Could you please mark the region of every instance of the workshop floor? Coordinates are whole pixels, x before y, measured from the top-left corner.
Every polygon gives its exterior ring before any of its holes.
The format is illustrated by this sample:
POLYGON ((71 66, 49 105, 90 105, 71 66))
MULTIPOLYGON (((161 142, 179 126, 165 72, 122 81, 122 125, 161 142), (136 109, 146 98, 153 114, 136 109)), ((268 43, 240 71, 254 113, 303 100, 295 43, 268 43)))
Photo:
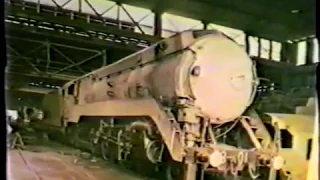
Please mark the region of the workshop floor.
POLYGON ((101 160, 97 160, 95 161, 87 159, 82 158, 75 153, 69 153, 66 151, 55 151, 49 148, 45 149, 41 148, 37 148, 37 150, 31 150, 8 150, 7 171, 7 179, 10 180, 128 180, 126 179, 135 180, 141 180, 142 178, 133 175, 118 168, 111 164, 107 164, 101 160))

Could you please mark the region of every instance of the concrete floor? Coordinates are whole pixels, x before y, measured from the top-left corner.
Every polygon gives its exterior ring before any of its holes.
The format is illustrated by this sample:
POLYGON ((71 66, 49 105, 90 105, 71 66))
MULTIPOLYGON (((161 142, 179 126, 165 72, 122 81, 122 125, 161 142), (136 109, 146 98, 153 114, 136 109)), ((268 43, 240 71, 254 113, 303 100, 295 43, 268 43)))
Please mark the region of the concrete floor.
POLYGON ((142 180, 142 178, 134 176, 130 173, 118 168, 111 164, 107 164, 103 161, 97 160, 99 161, 92 162, 88 159, 81 158, 79 155, 75 155, 63 153, 51 150, 37 150, 37 152, 25 150, 8 150, 7 171, 7 179, 10 180, 129 180, 142 180))

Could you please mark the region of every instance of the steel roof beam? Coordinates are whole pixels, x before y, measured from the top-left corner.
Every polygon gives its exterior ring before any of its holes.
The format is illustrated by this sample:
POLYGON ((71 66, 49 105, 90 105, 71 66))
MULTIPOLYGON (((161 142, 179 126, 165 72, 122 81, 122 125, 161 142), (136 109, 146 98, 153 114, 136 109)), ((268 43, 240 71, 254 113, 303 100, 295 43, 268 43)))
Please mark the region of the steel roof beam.
MULTIPOLYGON (((131 38, 139 40, 143 40, 152 43, 156 42, 160 39, 159 38, 149 35, 136 33, 131 31, 125 30, 118 30, 120 29, 114 26, 108 26, 101 23, 97 24, 98 23, 91 23, 89 26, 87 21, 83 19, 71 19, 70 13, 77 13, 77 12, 65 10, 63 12, 62 11, 60 16, 55 16, 54 10, 56 12, 58 11, 53 8, 55 7, 50 7, 52 8, 51 12, 43 12, 39 13, 35 10, 31 9, 28 9, 22 10, 21 7, 14 5, 8 5, 7 3, 6 9, 9 15, 17 16, 21 17, 28 18, 38 21, 48 21, 52 23, 68 25, 69 26, 80 28, 84 28, 88 30, 105 33, 107 34, 111 34, 124 37, 131 38), (63 16, 62 14, 67 14, 63 16), (105 27, 107 26, 108 28, 105 27)), ((36 3, 34 3, 35 5, 36 7, 36 3)))
POLYGON ((23 87, 15 88, 5 87, 5 90, 12 91, 26 92, 33 93, 42 94, 46 94, 54 90, 55 89, 44 88, 34 87, 28 86, 23 87))
POLYGON ((38 78, 53 79, 59 80, 68 81, 78 78, 78 76, 74 76, 61 74, 54 74, 56 75, 50 74, 39 74, 34 72, 26 73, 13 72, 9 71, 5 71, 6 74, 18 75, 32 77, 38 78))

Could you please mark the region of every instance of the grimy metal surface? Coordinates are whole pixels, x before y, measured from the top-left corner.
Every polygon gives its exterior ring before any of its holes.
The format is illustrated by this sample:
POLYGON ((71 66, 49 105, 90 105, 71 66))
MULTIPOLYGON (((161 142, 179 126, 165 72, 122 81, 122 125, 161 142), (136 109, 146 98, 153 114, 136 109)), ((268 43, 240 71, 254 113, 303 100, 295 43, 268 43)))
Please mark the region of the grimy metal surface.
MULTIPOLYGON (((241 116, 251 103, 256 91, 257 82, 254 63, 245 52, 245 50, 228 37, 217 31, 199 30, 184 32, 163 40, 143 50, 129 56, 113 64, 101 68, 67 83, 60 89, 47 94, 43 101, 43 110, 46 118, 41 123, 57 127, 78 127, 84 124, 81 120, 90 119, 97 122, 115 118, 118 123, 123 119, 135 119, 147 120, 148 133, 160 136, 161 143, 165 144, 171 158, 175 161, 184 163, 188 167, 184 174, 184 180, 192 180, 196 178, 197 165, 203 159, 213 167, 224 170, 228 169, 227 160, 236 158, 241 154, 250 157, 238 163, 245 164, 250 164, 250 168, 256 163, 255 159, 261 158, 267 162, 276 157, 276 152, 270 151, 271 138, 260 119, 252 119, 241 116), (225 124, 232 121, 236 124, 241 121, 253 142, 256 150, 244 149, 228 145, 224 142, 218 142, 212 126, 225 124), (259 132, 263 139, 260 144, 255 132, 259 132), (253 128, 259 128, 259 131, 254 131, 253 128), (222 161, 215 161, 218 157, 222 161)), ((126 125, 125 129, 119 131, 118 135, 134 126, 133 122, 126 125)), ((104 126, 100 128, 104 132, 104 126)))

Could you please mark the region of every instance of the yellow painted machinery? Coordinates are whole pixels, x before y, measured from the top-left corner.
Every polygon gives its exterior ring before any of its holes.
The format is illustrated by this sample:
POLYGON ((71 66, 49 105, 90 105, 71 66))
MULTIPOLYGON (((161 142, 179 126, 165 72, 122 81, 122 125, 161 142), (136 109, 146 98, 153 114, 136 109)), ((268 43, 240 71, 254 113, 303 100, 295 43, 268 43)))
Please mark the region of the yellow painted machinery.
MULTIPOLYGON (((309 98, 306 106, 301 106, 296 108, 296 114, 266 113, 272 117, 272 124, 275 128, 280 130, 280 134, 281 142, 279 154, 285 161, 282 171, 290 180, 318 180, 318 174, 319 166, 318 164, 319 158, 318 154, 319 150, 318 140, 319 136, 319 132, 318 121, 315 121, 316 113, 316 102, 315 98, 309 98)), ((277 177, 270 177, 269 180, 275 180, 277 177)))
MULTIPOLYGON (((311 154, 311 157, 309 161, 309 165, 308 169, 307 180, 319 180, 319 127, 320 129, 319 122, 319 113, 320 112, 316 111, 315 122, 314 124, 313 139, 311 154)), ((316 103, 315 106, 317 111, 319 109, 319 105, 317 101, 316 103)))

